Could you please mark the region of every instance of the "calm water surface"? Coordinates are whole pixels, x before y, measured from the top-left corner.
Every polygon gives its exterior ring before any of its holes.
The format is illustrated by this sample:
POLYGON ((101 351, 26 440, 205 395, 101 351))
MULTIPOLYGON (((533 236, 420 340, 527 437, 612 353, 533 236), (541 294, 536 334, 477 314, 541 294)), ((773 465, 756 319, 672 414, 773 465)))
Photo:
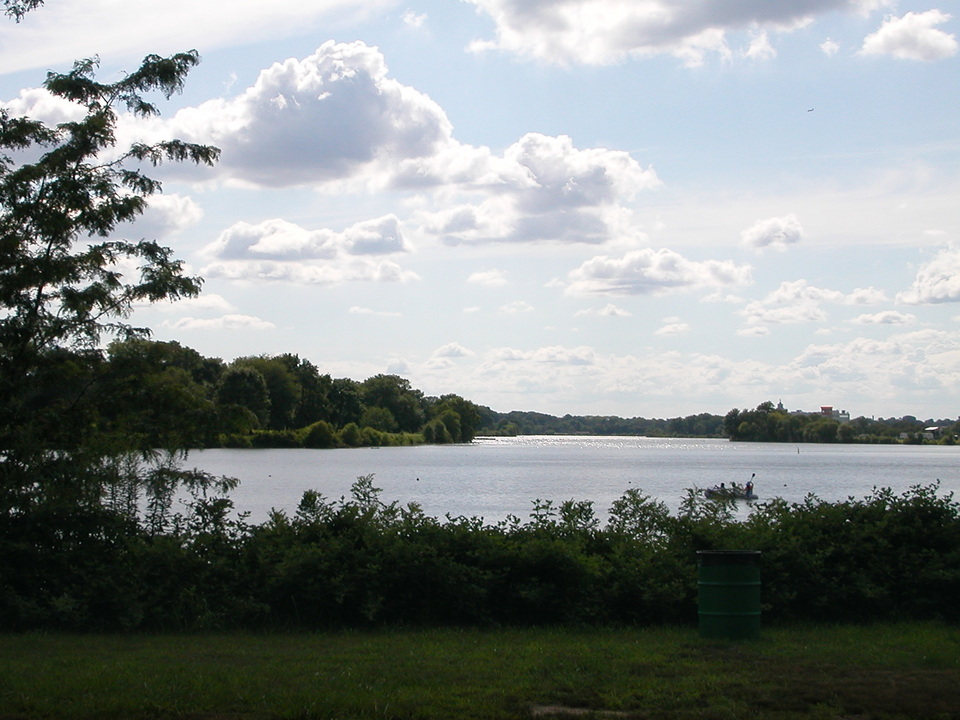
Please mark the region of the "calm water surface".
POLYGON ((661 439, 657 438, 524 436, 513 438, 480 438, 468 445, 322 450, 208 450, 191 452, 187 465, 242 480, 232 497, 238 510, 250 512, 250 522, 263 522, 272 508, 293 512, 304 490, 316 490, 334 501, 347 494, 356 477, 373 473, 383 501, 418 502, 429 516, 477 516, 493 523, 512 515, 527 519, 534 500, 592 500, 599 516, 604 517, 612 502, 630 488, 639 488, 676 510, 686 488, 745 482, 755 472, 756 491, 762 500, 778 496, 790 502, 800 501, 809 493, 831 501, 868 495, 874 487, 889 487, 899 493, 913 485, 940 482, 942 491, 960 493, 960 447, 734 443, 724 440, 661 439))

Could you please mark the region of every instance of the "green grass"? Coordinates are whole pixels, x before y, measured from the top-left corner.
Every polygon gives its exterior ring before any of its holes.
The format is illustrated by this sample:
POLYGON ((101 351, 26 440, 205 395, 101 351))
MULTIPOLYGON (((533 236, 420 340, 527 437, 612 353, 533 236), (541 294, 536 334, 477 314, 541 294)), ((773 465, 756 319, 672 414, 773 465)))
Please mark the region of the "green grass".
POLYGON ((764 629, 761 641, 729 645, 701 640, 694 628, 603 630, 537 629, 499 630, 397 630, 368 633, 97 636, 93 635, 33 634, 0 636, 0 720, 31 720, 35 718, 110 719, 265 720, 275 718, 417 718, 442 720, 573 716, 573 710, 586 710, 595 716, 655 719, 960 718, 960 628, 937 624, 859 626, 812 626, 764 629))

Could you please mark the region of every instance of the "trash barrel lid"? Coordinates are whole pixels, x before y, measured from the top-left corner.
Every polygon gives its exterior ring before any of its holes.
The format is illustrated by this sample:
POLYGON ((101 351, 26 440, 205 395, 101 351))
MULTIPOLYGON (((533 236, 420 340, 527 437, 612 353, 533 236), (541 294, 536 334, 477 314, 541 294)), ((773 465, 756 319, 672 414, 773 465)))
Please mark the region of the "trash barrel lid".
POLYGON ((758 565, 762 551, 748 550, 702 550, 697 552, 698 563, 702 565, 758 565))

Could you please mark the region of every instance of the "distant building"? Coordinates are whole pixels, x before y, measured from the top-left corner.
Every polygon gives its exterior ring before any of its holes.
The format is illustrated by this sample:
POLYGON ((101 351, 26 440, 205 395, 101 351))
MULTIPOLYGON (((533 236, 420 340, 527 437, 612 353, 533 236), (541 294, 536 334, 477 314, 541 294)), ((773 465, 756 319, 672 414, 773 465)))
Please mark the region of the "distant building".
MULTIPOLYGON (((836 420, 841 423, 845 423, 850 422, 850 415, 848 411, 844 410, 836 410, 831 406, 820 406, 820 412, 810 412, 799 410, 790 411, 790 415, 805 416, 814 416, 818 415, 836 420)), ((775 409, 780 412, 788 412, 780 400, 775 409)))
POLYGON ((831 418, 841 423, 846 423, 850 421, 850 415, 848 411, 844 410, 836 410, 831 406, 821 406, 820 415, 831 418))

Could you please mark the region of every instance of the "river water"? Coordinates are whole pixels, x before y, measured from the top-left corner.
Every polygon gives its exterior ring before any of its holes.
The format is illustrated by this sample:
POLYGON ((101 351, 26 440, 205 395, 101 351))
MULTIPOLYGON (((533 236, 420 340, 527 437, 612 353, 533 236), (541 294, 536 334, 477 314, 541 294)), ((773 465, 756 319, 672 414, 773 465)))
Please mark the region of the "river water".
POLYGON ((240 479, 241 485, 231 495, 237 510, 250 512, 249 522, 263 522, 273 507, 292 514, 305 490, 316 490, 333 501, 347 495, 356 477, 373 473, 384 502, 418 503, 430 517, 458 516, 479 517, 492 524, 512 515, 527 519, 535 500, 592 501, 598 516, 604 519, 612 502, 630 488, 638 488, 676 510, 687 488, 746 482, 754 472, 755 491, 762 501, 778 496, 795 503, 811 493, 828 502, 863 497, 875 487, 889 487, 899 493, 914 485, 929 485, 939 480, 942 492, 960 493, 960 446, 848 445, 737 443, 716 439, 671 439, 636 437, 585 437, 525 436, 510 438, 480 438, 466 445, 320 450, 208 450, 192 452, 184 465, 240 479))

